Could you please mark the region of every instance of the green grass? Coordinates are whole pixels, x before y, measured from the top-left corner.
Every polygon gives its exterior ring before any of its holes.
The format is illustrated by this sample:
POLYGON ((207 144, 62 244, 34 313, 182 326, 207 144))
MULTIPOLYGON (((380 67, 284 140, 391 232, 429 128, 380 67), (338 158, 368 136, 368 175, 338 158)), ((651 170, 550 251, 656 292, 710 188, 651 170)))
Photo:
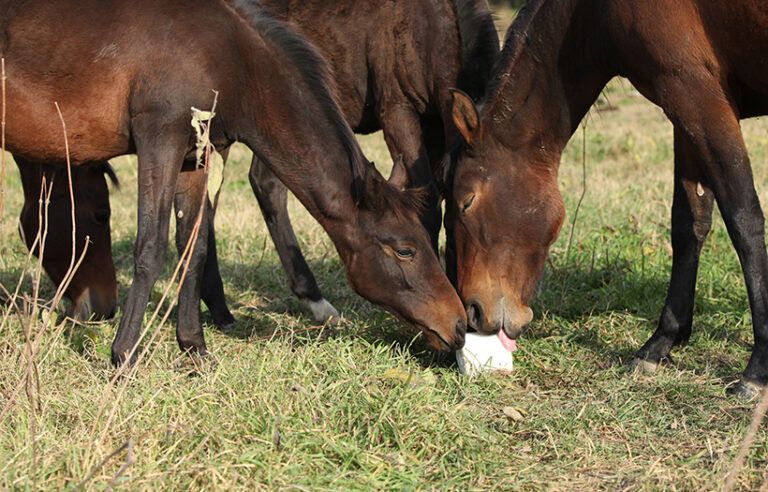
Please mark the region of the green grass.
MULTIPOLYGON (((44 330, 34 380, 24 386, 26 326, 39 333, 43 324, 25 322, 14 310, 0 329, 0 463, 0 489, 70 489, 94 472, 86 488, 105 489, 125 463, 129 464, 114 482, 117 489, 246 489, 333 490, 385 489, 528 490, 715 490, 722 484, 751 418, 751 406, 725 396, 724 386, 739 377, 751 350, 751 317, 737 260, 719 216, 704 251, 698 286, 694 333, 688 346, 674 350, 675 364, 652 376, 628 374, 627 363, 653 330, 663 302, 670 268, 669 221, 672 180, 671 129, 661 111, 641 99, 625 81, 614 81, 589 117, 585 132, 587 189, 567 254, 571 224, 582 189, 582 135, 579 130, 564 154, 559 180, 569 214, 534 301, 535 321, 520 341, 514 372, 484 374, 473 381, 458 374, 452 358, 437 360, 394 319, 353 294, 329 238, 293 198, 289 204, 300 242, 327 298, 345 314, 346 322, 331 335, 299 330, 312 325, 308 311, 291 295, 247 181, 248 151, 236 148, 228 165, 217 222, 219 254, 226 291, 238 323, 229 334, 205 325, 213 361, 200 370, 178 352, 171 323, 161 328, 153 359, 143 363, 124 391, 110 384, 109 347, 117 321, 96 324, 85 337, 83 329, 58 325, 44 330), (523 411, 523 420, 511 420, 502 410, 510 405, 523 411), (130 441, 132 462, 126 449, 107 457, 130 441)), ((123 188, 113 192, 114 251, 122 300, 132 275, 136 180, 135 159, 124 158, 115 163, 123 188)), ((12 164, 8 169, 0 248, 3 263, 0 283, 10 291, 21 277, 26 254, 14 227, 21 203, 19 178, 12 164)), ((768 143, 765 120, 743 123, 759 193, 766 204, 768 143)), ((765 430, 760 430, 739 478, 740 488, 755 489, 765 481, 768 452, 765 430)), ((386 167, 388 156, 380 135, 360 139, 369 158, 386 167)), ((171 274, 177 255, 169 253, 165 272, 153 297, 153 308, 171 274)), ((32 298, 31 274, 24 273, 21 292, 32 298)), ((41 299, 53 297, 51 282, 43 280, 41 299)))

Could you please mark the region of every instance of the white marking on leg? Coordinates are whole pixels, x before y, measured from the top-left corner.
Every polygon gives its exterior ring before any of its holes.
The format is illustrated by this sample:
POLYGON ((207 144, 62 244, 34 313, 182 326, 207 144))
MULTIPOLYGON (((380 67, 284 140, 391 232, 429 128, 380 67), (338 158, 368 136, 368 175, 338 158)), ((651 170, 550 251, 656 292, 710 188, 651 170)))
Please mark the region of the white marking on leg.
POLYGON ((642 359, 634 358, 630 365, 630 369, 636 372, 647 374, 652 374, 656 372, 658 368, 659 364, 654 362, 649 361, 642 359))
POLYGON ((318 301, 306 301, 312 311, 314 320, 318 323, 322 324, 328 321, 334 323, 338 321, 339 317, 339 313, 328 301, 323 298, 318 301))

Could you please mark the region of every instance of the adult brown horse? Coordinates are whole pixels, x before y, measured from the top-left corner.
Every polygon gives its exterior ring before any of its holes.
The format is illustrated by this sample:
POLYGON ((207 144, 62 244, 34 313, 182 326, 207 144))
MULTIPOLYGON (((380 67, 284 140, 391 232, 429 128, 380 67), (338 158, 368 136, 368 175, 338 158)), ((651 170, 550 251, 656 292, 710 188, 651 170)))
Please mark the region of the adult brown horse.
POLYGON ((455 239, 460 294, 467 304, 469 325, 487 333, 501 329, 515 339, 533 316, 528 305, 543 268, 547 251, 559 232, 565 211, 556 181, 561 151, 608 80, 616 75, 626 76, 644 96, 662 108, 674 126, 675 180, 672 219, 673 264, 668 295, 656 332, 637 354, 634 364, 652 370, 666 358, 673 346, 687 341, 691 332, 693 300, 700 249, 710 228, 713 204, 716 200, 743 268, 753 318, 755 341, 752 355, 734 392, 748 398, 768 383, 768 265, 764 236, 764 220, 754 186, 749 160, 740 132, 739 119, 768 113, 768 47, 768 21, 764 2, 757 0, 708 1, 700 0, 659 0, 640 2, 625 0, 535 0, 528 3, 509 30, 494 80, 478 110, 466 96, 456 93, 453 116, 465 140, 454 161, 452 193, 445 224, 455 239))
MULTIPOLYGON (((88 240, 88 248, 65 293, 71 304, 67 314, 78 320, 111 318, 114 314, 117 301, 117 283, 111 251, 109 192, 105 176, 109 176, 117 186, 117 179, 108 163, 94 166, 71 168, 72 186, 75 198, 76 248, 74 258, 79 259, 88 240)), ((68 177, 66 168, 37 164, 17 157, 16 161, 19 169, 24 193, 24 203, 19 220, 20 231, 25 244, 38 257, 41 243, 43 252, 42 266, 51 279, 58 287, 63 282, 71 264, 72 252, 71 202, 68 177), (47 206, 40 207, 40 198, 49 201, 47 206), (40 194, 44 183, 47 193, 40 194)))
MULTIPOLYGON (((168 222, 182 162, 194 154, 195 139, 190 123, 190 107, 211 107, 213 88, 220 93, 211 132, 212 143, 222 149, 239 139, 258 154, 328 232, 345 264, 351 285, 360 294, 426 333, 432 346, 443 351, 462 345, 466 319, 462 304, 443 273, 415 210, 419 195, 398 189, 402 182, 387 183, 365 159, 333 99, 325 65, 310 44, 248 0, 179 2, 174 0, 81 0, 13 2, 0 0, 0 51, 7 66, 7 148, 17 156, 37 163, 64 165, 66 154, 54 101, 58 102, 68 127, 69 155, 74 165, 96 164, 116 155, 137 152, 139 171, 138 221, 134 278, 111 352, 115 365, 129 360, 140 339, 140 327, 152 286, 159 275, 167 245, 168 222)), ((182 350, 207 352, 197 306, 180 307, 177 339, 182 350), (181 323, 186 308, 193 323, 181 323)), ((203 223, 190 263, 190 274, 181 289, 199 294, 201 272, 206 254, 208 222, 203 223)), ((192 220, 183 222, 179 237, 189 237, 192 220)), ((188 197, 201 203, 203 196, 188 197)))

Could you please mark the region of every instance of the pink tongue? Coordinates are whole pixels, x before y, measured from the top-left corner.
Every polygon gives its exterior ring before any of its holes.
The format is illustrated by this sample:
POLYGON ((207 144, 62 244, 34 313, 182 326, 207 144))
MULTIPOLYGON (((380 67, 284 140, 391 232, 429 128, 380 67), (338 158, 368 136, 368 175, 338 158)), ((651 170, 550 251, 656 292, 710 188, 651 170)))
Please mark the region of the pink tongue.
POLYGON ((498 333, 499 338, 504 348, 511 352, 513 352, 517 350, 516 340, 508 337, 505 333, 503 329, 500 329, 498 333))

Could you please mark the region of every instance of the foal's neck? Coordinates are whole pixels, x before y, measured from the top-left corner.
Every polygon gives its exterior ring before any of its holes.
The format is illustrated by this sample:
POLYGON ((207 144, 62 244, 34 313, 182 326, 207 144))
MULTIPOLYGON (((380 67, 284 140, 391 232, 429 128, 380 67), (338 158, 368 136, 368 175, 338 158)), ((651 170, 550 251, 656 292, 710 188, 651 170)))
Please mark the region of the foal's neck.
POLYGON ((247 51, 248 56, 243 57, 243 86, 239 88, 236 103, 231 105, 236 116, 232 123, 238 138, 248 145, 271 169, 327 231, 343 255, 357 222, 358 206, 355 199, 355 188, 359 183, 366 162, 355 138, 334 101, 333 92, 324 63, 306 41, 275 23, 263 32, 253 31, 246 33, 242 49, 247 51))

